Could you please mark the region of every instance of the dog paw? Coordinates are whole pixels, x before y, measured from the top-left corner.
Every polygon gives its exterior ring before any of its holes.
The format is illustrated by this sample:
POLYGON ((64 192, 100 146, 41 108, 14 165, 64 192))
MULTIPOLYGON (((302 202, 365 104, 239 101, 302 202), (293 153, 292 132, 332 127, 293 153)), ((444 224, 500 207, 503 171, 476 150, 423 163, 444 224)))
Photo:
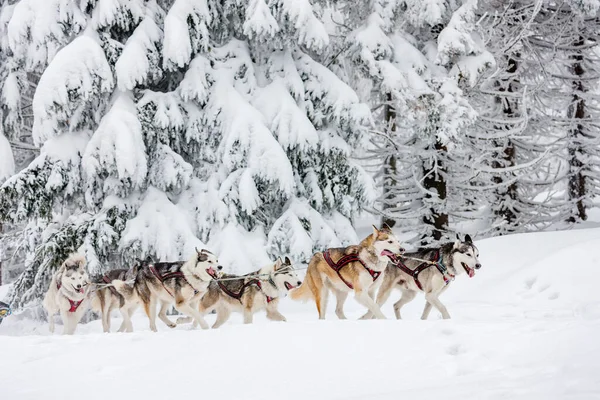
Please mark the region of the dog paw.
POLYGON ((166 325, 168 326, 168 327, 173 329, 174 328, 178 327, 177 326, 177 324, 175 323, 171 323, 166 325))

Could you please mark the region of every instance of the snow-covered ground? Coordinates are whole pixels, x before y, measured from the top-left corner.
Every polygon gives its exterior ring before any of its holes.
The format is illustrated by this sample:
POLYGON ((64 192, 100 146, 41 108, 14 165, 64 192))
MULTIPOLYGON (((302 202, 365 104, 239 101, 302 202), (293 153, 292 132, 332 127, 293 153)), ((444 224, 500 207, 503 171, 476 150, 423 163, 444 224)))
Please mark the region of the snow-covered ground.
MULTIPOLYGON (((443 322, 434 311, 429 322, 417 319, 424 304, 422 296, 406 307, 405 320, 365 321, 334 319, 332 303, 328 321, 318 321, 314 305, 283 301, 282 310, 288 319, 287 323, 268 322, 261 314, 254 325, 245 326, 238 315, 219 330, 201 331, 182 326, 172 331, 160 324, 158 333, 149 332, 145 315, 138 314, 133 322, 137 332, 130 334, 102 334, 99 321, 80 326, 74 337, 48 336, 47 325, 17 316, 8 317, 0 327, 0 354, 1 398, 9 400, 76 399, 165 399, 186 398, 259 400, 276 399, 391 399, 528 399, 600 399, 600 292, 597 288, 600 276, 600 228, 568 231, 518 235, 478 241, 483 267, 472 280, 462 275, 442 297, 454 319, 443 322)), ((349 317, 356 319, 364 310, 350 300, 347 305, 349 317)), ((387 316, 393 318, 392 302, 400 296, 396 294, 383 308, 387 316)), ((121 322, 115 313, 113 329, 121 322)), ((6 289, 0 288, 1 300, 6 289)))

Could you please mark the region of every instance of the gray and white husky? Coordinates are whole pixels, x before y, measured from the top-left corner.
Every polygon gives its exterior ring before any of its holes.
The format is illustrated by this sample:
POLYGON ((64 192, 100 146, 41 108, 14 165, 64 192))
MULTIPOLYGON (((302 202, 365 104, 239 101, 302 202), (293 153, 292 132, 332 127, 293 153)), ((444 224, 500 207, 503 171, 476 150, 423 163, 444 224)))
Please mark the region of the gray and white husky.
MULTIPOLYGON (((471 277, 475 276, 475 270, 482 267, 478 259, 479 253, 470 236, 466 234, 465 241, 458 239, 453 243, 448 243, 436 248, 430 248, 389 258, 393 261, 388 264, 383 281, 377 295, 377 304, 381 306, 388 300, 393 288, 400 289, 402 293, 401 298, 393 305, 397 320, 401 318, 401 308, 415 298, 418 292, 424 292, 426 303, 421 319, 427 319, 433 305, 441 312, 443 320, 451 318, 446 308, 438 298, 449 286, 449 277, 453 278, 464 273, 471 277), (445 273, 440 272, 445 269, 445 273)), ((372 317, 368 311, 361 319, 368 319, 372 317)))
POLYGON ((88 293, 90 287, 88 273, 86 268, 87 264, 84 256, 79 254, 74 253, 69 256, 61 265, 58 270, 53 276, 48 290, 46 293, 42 304, 48 314, 49 326, 50 332, 54 333, 55 328, 54 321, 54 315, 59 312, 64 325, 63 334, 74 334, 78 323, 89 306, 88 293))
POLYGON ((203 295, 207 292, 209 284, 217 275, 217 271, 223 269, 218 264, 218 257, 207 250, 198 251, 189 261, 146 263, 138 270, 132 286, 123 280, 113 280, 113 285, 120 294, 124 296, 126 302, 142 304, 149 319, 151 331, 156 331, 156 307, 160 302, 160 310, 157 316, 168 326, 173 328, 177 325, 167 318, 166 312, 172 304, 177 310, 191 317, 204 329, 210 328, 198 310, 198 303, 203 295))
MULTIPOLYGON (((133 332, 133 326, 130 318, 140 304, 131 297, 127 299, 112 286, 112 282, 115 280, 127 281, 135 278, 139 265, 137 265, 130 269, 118 269, 109 271, 101 277, 94 280, 96 288, 90 295, 92 309, 101 314, 102 318, 103 331, 106 333, 110 332, 111 312, 116 309, 119 310, 123 318, 121 325, 117 332, 133 332)), ((137 263, 141 264, 141 260, 137 263)))
MULTIPOLYGON (((212 328, 217 329, 228 320, 232 311, 243 313, 245 325, 253 322, 253 314, 264 309, 268 319, 276 321, 286 321, 285 317, 279 312, 278 307, 280 297, 301 284, 289 258, 287 257, 283 261, 279 257, 274 263, 259 270, 242 276, 228 274, 224 274, 216 281, 210 283, 208 291, 202 298, 199 304, 199 311, 204 314, 216 309, 217 318, 212 328)), ((191 318, 180 318, 176 321, 179 324, 191 322, 191 318)))

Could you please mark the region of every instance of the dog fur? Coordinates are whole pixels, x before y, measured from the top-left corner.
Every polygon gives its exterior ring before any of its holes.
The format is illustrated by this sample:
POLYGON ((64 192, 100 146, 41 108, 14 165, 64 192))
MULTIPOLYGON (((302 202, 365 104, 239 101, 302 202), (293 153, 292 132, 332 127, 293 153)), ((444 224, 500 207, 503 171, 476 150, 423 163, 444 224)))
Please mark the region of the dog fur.
MULTIPOLYGON (((343 309, 344 303, 349 293, 353 290, 356 300, 365 307, 379 319, 386 319, 374 299, 375 292, 383 280, 384 276, 380 276, 374 281, 371 275, 360 262, 352 262, 341 268, 340 272, 346 281, 352 284, 352 290, 340 278, 337 272, 325 261, 322 251, 314 255, 310 260, 305 278, 301 286, 291 292, 292 299, 305 301, 311 299, 315 301, 320 320, 325 318, 329 290, 333 291, 337 301, 336 314, 339 319, 346 319, 343 309)), ((373 225, 373 233, 363 240, 359 245, 343 248, 329 249, 331 257, 335 263, 346 254, 358 254, 363 263, 372 270, 385 275, 385 270, 389 260, 386 254, 397 254, 404 251, 398 240, 393 234, 390 228, 385 226, 379 230, 373 225)))
POLYGON ((74 253, 67 258, 52 277, 50 285, 42 303, 48 315, 49 327, 50 332, 53 334, 55 329, 54 318, 55 313, 60 313, 64 325, 63 334, 72 335, 75 331, 78 323, 89 306, 88 292, 90 287, 89 282, 89 277, 86 268, 87 264, 84 256, 79 254, 74 253), (76 302, 81 302, 74 312, 68 311, 72 308, 69 300, 76 302))
MULTIPOLYGON (((103 331, 106 333, 110 332, 111 312, 115 309, 119 310, 123 318, 121 325, 117 332, 133 332, 133 326, 131 321, 131 317, 139 305, 137 301, 129 301, 112 286, 112 281, 117 280, 127 281, 134 278, 136 269, 116 269, 108 272, 102 277, 94 281, 96 288, 90 295, 92 309, 101 314, 102 318, 103 331), (107 281, 103 280, 105 275, 107 281)), ((130 297, 129 300, 134 300, 130 297)))
POLYGON ((177 325, 167 318, 166 312, 169 306, 174 305, 177 310, 191 317, 204 329, 208 329, 208 325, 198 310, 198 303, 201 297, 205 294, 212 279, 216 277, 217 271, 223 269, 218 264, 218 258, 206 249, 199 251, 190 259, 186 262, 161 262, 152 264, 147 263, 137 272, 133 286, 122 280, 114 280, 113 284, 117 291, 130 303, 138 302, 142 304, 149 319, 150 329, 156 332, 156 307, 160 302, 160 308, 158 316, 167 326, 173 328, 177 325), (172 277, 161 281, 150 269, 151 264, 160 274, 180 272, 183 276, 172 277))
MULTIPOLYGON (((265 310, 268 319, 276 321, 286 321, 285 317, 278 311, 279 298, 290 290, 301 284, 292 266, 290 259, 287 256, 283 262, 279 257, 273 264, 254 272, 243 276, 224 274, 219 278, 228 280, 220 282, 211 282, 208 291, 201 299, 199 305, 199 311, 204 314, 216 310, 217 318, 212 327, 214 329, 218 328, 227 321, 233 311, 243 313, 245 325, 253 322, 253 315, 259 311, 265 310), (231 292, 236 294, 244 292, 238 300, 222 290, 221 285, 231 292), (260 288, 255 284, 256 280, 260 281, 260 288), (273 300, 268 301, 267 296, 273 300)), ((177 324, 190 322, 190 317, 177 319, 177 324)))
MULTIPOLYGON (((470 236, 466 235, 465 242, 458 239, 453 243, 448 243, 436 248, 431 248, 403 255, 402 260, 407 267, 412 270, 416 269, 422 262, 404 257, 411 257, 428 260, 432 260, 438 250, 443 264, 451 274, 457 276, 466 272, 470 277, 474 276, 475 270, 481 268, 478 258, 479 253, 470 236)), ((397 319, 401 319, 401 308, 414 299, 420 290, 412 277, 402 271, 391 262, 387 268, 386 273, 377 296, 377 303, 380 307, 387 301, 393 288, 400 289, 402 293, 401 297, 394 305, 395 314, 397 319)), ((422 286, 426 301, 421 319, 425 320, 429 316, 432 306, 439 310, 443 319, 449 319, 450 316, 446 308, 439 299, 440 295, 447 290, 450 285, 445 283, 442 274, 434 265, 420 272, 418 279, 422 286)), ((361 318, 368 319, 372 317, 372 313, 368 312, 361 318)))

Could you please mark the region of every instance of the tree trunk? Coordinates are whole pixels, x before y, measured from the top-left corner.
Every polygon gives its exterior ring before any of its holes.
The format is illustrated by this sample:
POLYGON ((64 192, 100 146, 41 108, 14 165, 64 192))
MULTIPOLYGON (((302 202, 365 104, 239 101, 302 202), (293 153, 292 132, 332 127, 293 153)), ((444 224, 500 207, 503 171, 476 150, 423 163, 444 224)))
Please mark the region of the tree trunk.
MULTIPOLYGON (((384 162, 383 201, 383 208, 382 225, 386 224, 390 227, 394 227, 396 221, 388 216, 385 211, 392 206, 388 203, 394 196, 394 191, 397 184, 396 176, 397 172, 397 158, 394 154, 387 156, 384 162)), ((392 99, 391 94, 387 94, 386 97, 387 103, 384 110, 384 119, 386 123, 386 129, 389 134, 393 135, 396 130, 396 109, 391 105, 392 99)))
MULTIPOLYGON (((586 181, 584 171, 584 164, 582 159, 584 150, 583 145, 586 136, 582 123, 577 123, 575 127, 569 129, 568 136, 568 159, 570 171, 568 183, 568 192, 569 200, 574 203, 575 208, 567 221, 572 223, 587 220, 586 209, 584 202, 586 194, 586 181)), ((571 104, 569 106, 567 114, 568 118, 574 123, 578 119, 585 119, 585 99, 580 96, 587 91, 581 80, 574 80, 572 84, 574 91, 571 104)), ((583 54, 579 51, 571 57, 573 61, 571 68, 573 74, 578 77, 583 76, 585 72, 583 65, 583 54)), ((584 39, 580 36, 578 40, 573 44, 575 47, 584 45, 584 39)))
MULTIPOLYGON (((446 200, 447 196, 447 183, 442 175, 436 172, 433 172, 434 169, 439 172, 445 173, 446 170, 440 157, 437 158, 434 165, 430 171, 426 168, 423 170, 425 178, 422 185, 429 191, 437 192, 437 197, 441 200, 446 200)), ((440 241, 447 230, 449 221, 448 214, 438 212, 435 207, 430 208, 431 216, 426 216, 422 219, 424 223, 433 226, 432 236, 435 241, 440 241)), ((438 154, 445 153, 448 149, 438 141, 437 141, 434 147, 438 154)), ((432 198, 431 194, 427 194, 425 198, 432 198)), ((426 240, 422 240, 423 245, 427 244, 426 240)))
MULTIPOLYGON (((504 148, 501 153, 496 155, 497 158, 492 162, 492 167, 500 169, 514 166, 516 163, 515 157, 516 157, 514 142, 509 138, 504 145, 504 148)), ((509 75, 507 79, 504 79, 498 82, 498 91, 513 93, 515 90, 515 84, 519 82, 512 77, 517 72, 518 66, 517 60, 512 57, 508 59, 506 71, 509 75)), ((519 109, 518 100, 511 97, 498 97, 497 100, 502 103, 503 113, 506 119, 510 119, 515 118, 519 109)), ((513 225, 517 217, 514 209, 506 205, 505 201, 501 201, 500 207, 495 211, 496 215, 506 222, 510 229, 513 225)), ((500 188, 501 192, 496 195, 500 199, 509 199, 514 202, 517 198, 517 183, 515 182, 505 188, 500 188)), ((501 175, 495 175, 492 180, 496 184, 501 184, 505 181, 501 175)), ((514 129, 512 125, 496 126, 498 130, 507 130, 514 129)), ((498 148, 504 144, 497 142, 495 144, 498 148)), ((520 56, 517 53, 516 57, 520 56)))
MULTIPOLYGON (((0 250, 0 286, 2 286, 3 282, 3 267, 2 269, 3 263, 2 259, 3 255, 3 254, 0 250)), ((0 236, 2 236, 3 225, 0 222, 0 236)))

